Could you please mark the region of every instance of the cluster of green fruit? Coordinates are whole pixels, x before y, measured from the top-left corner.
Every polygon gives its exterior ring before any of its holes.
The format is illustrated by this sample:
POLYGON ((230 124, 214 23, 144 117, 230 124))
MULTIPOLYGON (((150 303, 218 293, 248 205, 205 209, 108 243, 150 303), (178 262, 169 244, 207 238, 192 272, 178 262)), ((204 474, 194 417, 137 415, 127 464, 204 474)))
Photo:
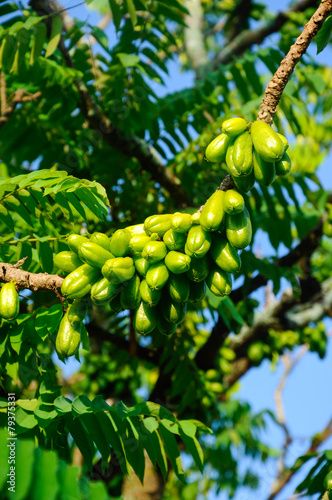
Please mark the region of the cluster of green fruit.
POLYGON ((208 146, 205 153, 206 159, 211 162, 218 162, 225 161, 229 173, 232 177, 237 188, 243 191, 247 192, 254 186, 255 180, 263 186, 268 186, 272 184, 277 176, 283 176, 288 174, 291 169, 291 161, 286 151, 288 147, 288 141, 284 136, 274 131, 269 125, 262 121, 255 121, 252 123, 248 123, 243 118, 237 117, 223 121, 222 128, 223 133, 216 137, 208 146))
POLYGON ((15 319, 18 315, 19 311, 19 298, 14 282, 4 283, 0 291, 0 320, 2 318, 6 320, 11 320, 15 319))
POLYGON ((252 233, 250 217, 241 194, 234 190, 225 191, 217 190, 207 201, 201 212, 193 215, 182 213, 149 216, 144 223, 118 230, 110 237, 101 233, 95 233, 89 238, 79 235, 70 235, 67 240, 70 251, 59 252, 54 259, 55 266, 68 274, 62 283, 61 294, 68 299, 76 299, 62 320, 57 338, 57 350, 63 357, 74 354, 79 345, 80 325, 87 311, 79 300, 89 295, 93 303, 100 305, 109 304, 112 311, 117 312, 123 309, 134 309, 134 329, 143 336, 150 333, 157 327, 162 334, 172 334, 185 317, 188 302, 200 302, 206 294, 206 286, 217 296, 229 295, 232 288, 232 273, 237 273, 242 265, 238 251, 250 244, 252 233))

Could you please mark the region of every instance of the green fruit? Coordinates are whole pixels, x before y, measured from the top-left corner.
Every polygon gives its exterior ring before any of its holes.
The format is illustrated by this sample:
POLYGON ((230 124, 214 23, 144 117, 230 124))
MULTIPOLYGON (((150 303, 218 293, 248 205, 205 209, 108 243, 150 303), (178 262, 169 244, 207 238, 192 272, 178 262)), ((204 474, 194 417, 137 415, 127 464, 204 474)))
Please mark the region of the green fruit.
POLYGON ((211 244, 211 235, 209 231, 204 230, 202 226, 198 225, 197 226, 193 226, 190 230, 188 234, 186 243, 185 248, 185 253, 191 257, 193 256, 197 258, 203 257, 209 251, 211 244))
POLYGON ((132 237, 131 232, 126 229, 120 229, 115 231, 111 238, 110 249, 112 253, 115 257, 123 257, 129 254, 130 250, 129 243, 132 237))
POLYGON ((148 286, 154 290, 159 290, 164 287, 169 277, 169 273, 168 269, 164 263, 165 262, 158 262, 151 265, 146 275, 146 279, 148 286))
POLYGON ((164 214, 162 215, 154 215, 149 217, 145 219, 144 226, 144 228, 147 234, 157 233, 161 238, 171 227, 171 215, 169 214, 164 214))
POLYGON ((169 250, 182 250, 185 245, 186 239, 186 235, 175 231, 173 229, 169 229, 163 236, 163 240, 169 250))
POLYGON ((136 331, 142 335, 147 335, 153 331, 157 324, 157 320, 158 316, 157 317, 156 308, 150 307, 142 301, 138 307, 135 311, 134 319, 133 324, 136 331))
POLYGON ((206 256, 198 259, 194 257, 191 258, 191 262, 189 271, 187 273, 188 278, 192 281, 196 282, 200 282, 205 280, 207 277, 210 271, 210 266, 208 258, 206 256))
POLYGON ((214 266, 210 272, 206 280, 206 283, 208 287, 214 295, 219 296, 229 295, 232 290, 232 275, 214 266))
POLYGON ((276 162, 275 165, 276 171, 276 175, 281 176, 287 175, 291 170, 291 161, 289 155, 285 152, 283 155, 282 159, 276 162))
POLYGON ((136 235, 131 238, 129 244, 130 250, 135 253, 139 253, 142 252, 146 244, 152 241, 155 241, 158 237, 157 233, 152 235, 153 236, 149 236, 145 235, 136 235))
POLYGON ((177 275, 171 274, 167 284, 169 295, 172 300, 177 303, 184 303, 188 301, 190 292, 190 282, 186 276, 182 275, 177 275))
POLYGON ((121 304, 123 309, 136 309, 141 301, 140 292, 140 279, 136 274, 132 279, 125 282, 121 285, 121 291, 120 298, 121 304))
POLYGON ((242 195, 236 191, 232 189, 226 191, 224 197, 224 209, 227 214, 237 214, 242 212, 245 206, 244 199, 242 195))
POLYGON ((16 290, 15 284, 11 282, 12 283, 5 283, 2 287, 0 293, 0 318, 7 320, 13 320, 18 316, 20 303, 19 300, 19 296, 16 290))
POLYGON ((253 159, 253 169, 255 177, 258 183, 266 187, 270 185, 274 182, 276 175, 276 168, 275 163, 267 162, 254 150, 253 159))
POLYGON ((120 312, 122 309, 121 301, 120 299, 120 295, 119 293, 109 302, 109 306, 111 310, 111 312, 116 313, 120 312))
POLYGON ((187 310, 187 304, 182 304, 175 302, 168 298, 162 301, 161 306, 162 313, 164 318, 167 321, 172 324, 178 324, 184 321, 187 310))
POLYGON ((134 256, 134 264, 137 271, 141 276, 145 277, 148 270, 151 265, 151 262, 148 262, 147 260, 140 256, 134 256))
POLYGON ((235 141, 237 139, 232 139, 232 140, 229 145, 226 154, 226 163, 228 172, 234 177, 239 177, 244 175, 241 171, 241 170, 236 168, 235 165, 234 161, 235 141))
POLYGON ((193 282, 190 282, 190 288, 189 301, 192 303, 197 303, 203 300, 206 295, 206 285, 205 281, 195 282, 191 281, 193 282))
POLYGON ((109 259, 103 266, 101 271, 104 277, 110 281, 111 283, 118 284, 131 279, 135 273, 135 269, 132 257, 119 257, 117 258, 109 259))
POLYGON ((325 221, 324 221, 322 230, 324 235, 328 237, 332 237, 332 223, 328 222, 328 220, 327 220, 325 221))
POLYGON ((142 301, 144 302, 150 307, 156 306, 159 302, 161 298, 162 294, 162 290, 151 289, 148 285, 146 280, 142 280, 140 284, 140 293, 142 301))
POLYGON ((105 249, 106 250, 110 251, 110 239, 106 234, 98 232, 96 232, 92 234, 90 238, 90 241, 99 245, 105 249))
POLYGON ((225 158, 227 149, 231 139, 229 135, 223 133, 218 135, 214 140, 210 142, 206 149, 205 154, 206 159, 211 162, 220 162, 225 158))
POLYGON ((223 201, 225 193, 221 190, 217 190, 206 202, 201 213, 200 219, 200 223, 203 228, 209 231, 214 231, 218 229, 223 219, 224 215, 224 206, 223 201))
POLYGON ((276 134, 280 137, 280 138, 282 141, 284 145, 284 151, 288 151, 287 150, 289 146, 289 144, 285 136, 279 133, 276 134))
POLYGON ((56 349, 58 353, 61 357, 66 358, 74 355, 78 351, 80 343, 81 337, 81 324, 77 325, 73 325, 70 321, 68 317, 68 313, 66 313, 60 323, 60 324, 56 339, 56 349))
POLYGON ((239 117, 235 117, 227 120, 223 122, 222 127, 223 132, 227 134, 228 136, 232 137, 236 137, 247 129, 247 123, 244 119, 239 117))
POLYGON ((171 335, 175 332, 177 328, 177 324, 172 324, 166 320, 166 319, 161 316, 158 317, 158 322, 157 327, 160 333, 164 335, 170 336, 171 335))
POLYGON ((93 267, 96 267, 101 269, 107 260, 114 258, 113 254, 96 243, 88 241, 81 245, 78 249, 78 255, 81 260, 85 263, 93 267))
POLYGON ((144 229, 144 223, 139 224, 133 225, 126 227, 127 232, 128 231, 129 231, 132 237, 141 235, 146 236, 147 234, 144 229))
POLYGON ((263 359, 265 355, 264 343, 260 341, 255 341, 257 342, 254 342, 249 346, 247 351, 248 357, 252 362, 255 365, 259 365, 263 359))
POLYGON ((151 241, 146 244, 142 252, 142 257, 149 261, 153 263, 160 261, 164 259, 167 253, 167 248, 164 242, 160 241, 151 241))
POLYGON ((115 297, 119 294, 120 288, 118 284, 114 284, 109 282, 106 278, 101 278, 92 286, 91 291, 91 298, 94 303, 98 305, 103 305, 111 301, 115 297))
POLYGON ((73 326, 81 324, 85 318, 87 313, 87 305, 85 300, 81 299, 75 299, 67 312, 67 316, 69 321, 73 326))
POLYGON ((226 239, 222 238, 219 238, 214 240, 212 244, 210 253, 212 258, 219 268, 225 271, 230 273, 234 273, 239 271, 241 267, 241 261, 240 257, 234 248, 230 245, 226 239))
POLYGON ((55 255, 54 259, 54 263, 58 268, 67 273, 69 273, 73 271, 78 267, 80 267, 83 263, 75 252, 71 251, 63 251, 55 255))
POLYGON ((227 215, 226 224, 226 236, 229 243, 234 247, 238 249, 243 249, 250 244, 252 236, 252 227, 249 213, 245 206, 244 211, 239 214, 235 215, 227 215))
POLYGON ((79 247, 84 243, 89 241, 88 238, 85 237, 80 235, 74 234, 70 235, 69 235, 67 239, 67 243, 71 251, 75 252, 77 255, 79 247))
POLYGON ((196 212, 197 213, 192 214, 191 219, 192 217, 192 223, 195 224, 200 224, 200 213, 196 212))
POLYGON ((324 481, 324 488, 328 491, 332 491, 332 471, 325 476, 324 481))
POLYGON ((285 148, 283 140, 280 137, 277 132, 276 132, 265 122, 256 120, 256 121, 252 123, 251 130, 250 129, 253 144, 256 151, 263 159, 267 162, 273 163, 281 159, 284 153, 285 148))
POLYGON ((251 136, 249 132, 244 132, 235 138, 233 149, 233 153, 232 157, 235 169, 242 175, 245 176, 250 174, 252 170, 253 166, 253 146, 251 136))
POLYGON ((167 267, 172 273, 176 274, 180 274, 185 272, 189 270, 190 266, 191 259, 188 255, 178 252, 175 251, 171 251, 166 255, 165 259, 165 263, 167 267))
POLYGON ((255 183, 255 177, 253 169, 252 172, 247 176, 235 177, 234 175, 233 179, 234 183, 239 190, 245 192, 246 192, 250 191, 253 187, 255 183))
POLYGON ((90 292, 92 286, 97 280, 100 276, 100 269, 98 268, 92 267, 87 264, 83 264, 83 265, 79 267, 68 275, 67 275, 62 284, 61 288, 61 292, 63 296, 69 299, 75 299, 83 297, 90 292))
POLYGON ((181 213, 175 213, 171 218, 171 228, 175 231, 181 233, 185 233, 191 228, 192 224, 192 218, 191 214, 181 213))

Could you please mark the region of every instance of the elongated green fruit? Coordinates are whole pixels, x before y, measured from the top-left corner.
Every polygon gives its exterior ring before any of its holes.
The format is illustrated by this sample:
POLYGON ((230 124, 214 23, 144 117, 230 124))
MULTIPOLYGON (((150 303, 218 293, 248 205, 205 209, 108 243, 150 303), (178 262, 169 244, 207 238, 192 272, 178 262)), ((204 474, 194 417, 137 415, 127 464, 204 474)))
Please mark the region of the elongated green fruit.
POLYGON ((287 140, 285 136, 279 133, 277 133, 280 138, 282 141, 284 145, 284 151, 288 151, 287 150, 289 146, 288 140, 287 140))
POLYGON ((160 333, 164 335, 170 336, 171 335, 175 332, 177 328, 177 324, 172 324, 166 320, 163 316, 159 316, 158 319, 157 327, 160 333))
POLYGON ((153 263, 160 261, 164 259, 167 253, 167 248, 164 242, 162 241, 151 241, 146 244, 142 252, 142 257, 146 259, 147 261, 151 261, 153 263))
POLYGON ((173 229, 169 229, 163 236, 163 240, 169 250, 181 250, 184 248, 186 240, 186 235, 175 231, 173 229))
POLYGON ((54 259, 54 263, 58 268, 67 273, 69 273, 73 271, 78 267, 80 267, 83 263, 75 252, 71 251, 62 251, 55 255, 54 259))
POLYGON ((248 210, 245 207, 242 213, 235 215, 228 215, 226 221, 226 236, 230 244, 234 247, 238 249, 243 249, 250 244, 252 236, 252 227, 250 217, 248 210))
POLYGON ((191 258, 191 262, 189 271, 187 273, 188 278, 192 281, 196 282, 200 282, 206 279, 210 271, 210 264, 208 259, 206 255, 205 257, 197 259, 198 258, 193 257, 191 258))
POLYGON ((120 299, 123 309, 136 309, 140 303, 141 299, 140 292, 140 279, 136 274, 131 280, 124 282, 121 286, 121 290, 120 299))
POLYGON ((129 254, 130 249, 129 244, 131 237, 131 233, 126 229, 118 229, 112 236, 110 246, 110 250, 115 257, 123 257, 129 254))
POLYGON ((273 183, 275 179, 276 175, 276 170, 275 163, 268 162, 263 159, 256 151, 254 151, 253 158, 253 169, 255 178, 259 184, 267 187, 273 183))
POLYGON ((177 303, 184 303, 188 301, 190 292, 190 282, 186 276, 182 274, 178 275, 171 274, 167 284, 169 295, 172 300, 177 303))
POLYGON ((206 202, 201 213, 200 219, 200 223, 203 228, 209 231, 214 231, 218 229, 223 219, 224 215, 224 205, 223 201, 225 192, 218 189, 206 202))
POLYGON ((191 215, 193 225, 201 224, 200 223, 200 213, 196 212, 197 213, 192 214, 192 217, 191 215))
POLYGON ((101 278, 91 287, 91 298, 94 303, 98 305, 103 305, 110 302, 114 298, 119 294, 120 288, 118 284, 114 284, 109 282, 106 278, 101 278))
POLYGON ((122 307, 120 299, 120 293, 118 293, 109 303, 109 305, 111 312, 116 313, 120 312, 122 309, 122 307))
POLYGON ((114 258, 113 254, 96 243, 89 241, 82 244, 78 249, 78 255, 81 260, 85 263, 93 267, 98 267, 100 270, 107 260, 114 258))
POLYGON ((206 280, 206 284, 214 295, 218 296, 229 295, 232 289, 232 275, 228 273, 223 271, 217 267, 213 267, 206 280))
POLYGON ((150 236, 149 236, 145 234, 143 235, 136 235, 131 238, 129 242, 129 246, 131 251, 137 253, 142 252, 145 246, 148 242, 154 241, 158 238, 158 234, 154 234, 150 236))
POLYGON ((253 146, 251 136, 251 134, 247 131, 237 136, 234 142, 233 157, 234 166, 243 176, 248 175, 251 173, 253 166, 253 159, 252 155, 253 151, 253 146))
POLYGON ((210 248, 211 244, 211 232, 207 231, 200 225, 194 225, 190 230, 188 234, 186 243, 185 248, 185 253, 191 257, 193 256, 197 258, 200 258, 207 254, 210 248))
POLYGON ((16 290, 15 284, 11 282, 12 283, 5 283, 2 287, 0 293, 0 318, 3 318, 7 320, 12 320, 16 318, 19 313, 19 296, 16 290))
POLYGON ((187 304, 181 304, 173 301, 169 298, 162 301, 161 305, 161 309, 164 317, 169 323, 174 324, 178 324, 184 321, 187 310, 187 304))
POLYGON ((235 185, 241 191, 246 192, 250 191, 253 187, 255 183, 255 177, 253 169, 252 172, 247 176, 236 177, 232 177, 235 185))
POLYGON ((141 276, 145 277, 148 270, 151 265, 151 262, 149 262, 145 259, 142 257, 138 255, 139 256, 134 256, 134 265, 137 271, 141 276))
POLYGON ((78 351, 80 343, 81 337, 81 324, 73 325, 70 321, 68 317, 68 313, 66 313, 60 323, 60 324, 56 339, 56 349, 59 355, 65 358, 72 356, 78 351))
POLYGON ((190 288, 189 301, 192 303, 197 303, 203 300, 206 295, 206 289, 207 289, 205 281, 195 282, 191 281, 190 284, 190 288))
POLYGON ((90 292, 92 286, 97 280, 100 276, 100 269, 98 268, 92 267, 87 264, 82 265, 68 275, 64 280, 61 287, 61 292, 63 296, 69 299, 75 299, 84 297, 88 293, 90 292))
POLYGON ((75 234, 71 234, 73 235, 69 235, 67 239, 67 243, 71 251, 75 252, 77 255, 79 247, 84 243, 89 241, 89 239, 83 236, 75 234))
POLYGON ((281 176, 287 175, 291 170, 291 161, 289 155, 285 152, 281 160, 280 160, 275 163, 276 171, 276 175, 281 176))
POLYGON ((222 125, 222 129, 224 133, 225 133, 231 137, 235 137, 245 131, 247 127, 247 123, 244 119, 239 117, 235 117, 224 121, 222 125))
POLYGON ((230 245, 226 239, 222 238, 219 238, 214 240, 212 244, 210 253, 212 258, 218 267, 225 271, 230 273, 234 273, 239 271, 241 267, 241 261, 240 257, 234 248, 230 245))
POLYGON ((235 165, 234 161, 235 141, 235 137, 230 143, 227 150, 226 155, 226 163, 228 171, 233 177, 239 177, 244 176, 244 175, 241 170, 236 168, 235 165))
POLYGON ((175 231, 181 233, 185 233, 191 228, 192 224, 192 218, 191 214, 181 213, 175 213, 171 218, 171 228, 175 231))
POLYGON ((119 257, 117 258, 109 259, 103 266, 101 271, 104 277, 110 281, 111 283, 118 284, 131 279, 135 273, 135 269, 133 259, 130 257, 119 257))
POLYGON ((167 267, 172 273, 176 274, 180 274, 185 272, 189 270, 190 266, 191 259, 188 255, 178 252, 175 251, 171 251, 166 255, 165 259, 165 263, 167 267))
POLYGON ((232 189, 226 191, 224 197, 224 209, 227 214, 237 214, 242 212, 244 208, 245 204, 244 203, 244 199, 242 195, 236 191, 232 189))
POLYGON ((129 231, 132 237, 141 235, 146 236, 147 234, 144 229, 144 223, 139 224, 133 225, 126 227, 127 232, 128 231, 129 231))
POLYGON ((98 232, 95 232, 91 235, 90 240, 90 241, 99 245, 105 249, 106 250, 110 251, 110 239, 106 234, 98 232))
POLYGON ((87 304, 85 300, 83 299, 75 299, 67 312, 68 321, 74 326, 76 325, 80 325, 82 323, 86 316, 87 312, 87 304))
POLYGON ((167 267, 164 262, 161 261, 151 265, 146 275, 146 279, 148 286, 154 290, 158 290, 162 289, 165 285, 169 277, 169 272, 167 267))
POLYGON ((225 158, 227 149, 231 139, 229 135, 223 133, 218 135, 214 140, 210 142, 206 149, 205 154, 206 159, 211 162, 220 162, 225 158))
POLYGON ((134 320, 133 322, 135 330, 142 335, 147 335, 153 331, 157 324, 157 319, 158 317, 155 308, 149 306, 142 301, 135 311, 134 320))
POLYGON ((253 143, 255 149, 258 154, 267 162, 273 163, 281 159, 285 149, 284 143, 278 134, 268 124, 264 122, 259 120, 253 122, 250 130, 253 143))
POLYGON ((161 298, 162 294, 162 290, 151 289, 147 283, 145 279, 141 281, 140 286, 140 292, 141 298, 149 307, 153 307, 157 305, 159 302, 161 298))
POLYGON ((144 228, 147 233, 148 234, 157 233, 161 238, 171 227, 171 215, 169 214, 165 214, 161 215, 154 215, 146 218, 144 224, 144 228))

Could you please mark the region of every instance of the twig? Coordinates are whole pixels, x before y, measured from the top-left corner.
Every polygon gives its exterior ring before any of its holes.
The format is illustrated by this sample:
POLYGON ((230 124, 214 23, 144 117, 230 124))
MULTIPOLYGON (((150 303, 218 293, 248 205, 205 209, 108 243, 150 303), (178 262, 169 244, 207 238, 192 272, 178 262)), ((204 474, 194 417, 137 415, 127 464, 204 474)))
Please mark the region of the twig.
POLYGON ((19 264, 24 265, 21 262, 25 259, 21 259, 18 263, 14 265, 6 263, 0 263, 0 281, 5 283, 14 281, 18 288, 27 289, 34 291, 38 291, 42 290, 46 291, 60 292, 62 283, 64 278, 58 275, 54 275, 45 273, 32 273, 17 268, 19 264))
POLYGON ((1 71, 0 76, 0 89, 1 95, 0 93, 1 105, 1 115, 3 115, 5 113, 7 105, 6 90, 6 80, 4 71, 1 71))
MULTIPOLYGON (((3 127, 15 110, 18 104, 35 101, 43 94, 39 91, 33 94, 24 96, 25 92, 23 89, 18 89, 14 94, 13 99, 11 102, 2 113, 0 117, 0 128, 3 127)), ((1 111, 2 109, 2 101, 1 99, 1 111)), ((3 88, 1 84, 1 92, 3 88)))

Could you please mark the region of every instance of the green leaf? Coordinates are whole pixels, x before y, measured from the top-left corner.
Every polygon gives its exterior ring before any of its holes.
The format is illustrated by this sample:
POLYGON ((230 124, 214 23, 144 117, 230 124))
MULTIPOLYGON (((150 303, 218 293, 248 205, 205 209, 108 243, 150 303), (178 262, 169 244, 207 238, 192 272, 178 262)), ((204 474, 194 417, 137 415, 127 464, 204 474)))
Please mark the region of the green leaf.
POLYGON ((172 433, 168 432, 165 427, 161 426, 159 428, 159 432, 163 440, 166 453, 170 460, 172 464, 175 473, 178 478, 182 481, 184 480, 184 474, 183 470, 182 463, 178 447, 175 437, 172 433))
POLYGON ((143 484, 144 473, 145 469, 145 463, 144 452, 142 442, 138 433, 129 416, 125 421, 126 427, 126 439, 123 438, 126 454, 127 459, 129 463, 140 480, 143 484))
POLYGON ((67 398, 63 396, 60 396, 54 400, 54 408, 59 415, 64 415, 68 413, 71 413, 72 409, 72 401, 67 398))
POLYGON ((118 57, 121 63, 125 68, 138 66, 137 65, 140 63, 140 59, 139 56, 132 54, 121 53, 117 53, 117 57, 118 57))
POLYGON ((46 41, 47 31, 46 25, 44 23, 40 23, 35 27, 34 34, 32 49, 29 64, 33 65, 37 59, 41 54, 45 41, 46 41))
POLYGON ((159 425, 158 421, 153 417, 148 417, 143 420, 143 422, 142 422, 146 429, 151 433, 158 429, 159 425))
POLYGON ((182 429, 183 433, 190 437, 195 437, 197 427, 196 429, 196 427, 194 423, 190 420, 182 420, 178 423, 180 423, 180 434, 182 429))
POLYGON ((77 416, 82 415, 88 413, 92 413, 93 411, 91 407, 91 402, 88 397, 84 395, 79 395, 81 396, 76 397, 73 402, 72 405, 72 410, 74 415, 76 414, 77 416))
POLYGON ((71 415, 67 414, 65 418, 66 425, 69 431, 72 436, 76 446, 78 447, 84 458, 86 464, 89 469, 92 469, 92 461, 95 454, 95 449, 90 434, 86 432, 85 428, 79 418, 73 419, 71 415))
POLYGON ((332 15, 331 15, 329 16, 328 16, 320 30, 318 32, 315 38, 316 38, 317 48, 317 54, 319 54, 326 47, 330 40, 332 32, 332 15))
POLYGON ((104 469, 108 468, 107 467, 108 459, 110 455, 110 445, 105 438, 102 428, 100 425, 98 420, 94 414, 90 413, 84 413, 79 417, 84 424, 90 436, 96 445, 96 446, 102 457, 102 464, 104 469))
POLYGON ((19 407, 18 407, 16 411, 16 433, 18 434, 24 432, 28 429, 32 429, 33 428, 37 425, 37 421, 32 413, 28 413, 28 412, 19 407))
POLYGON ((110 7, 112 12, 114 24, 117 32, 120 28, 121 18, 121 13, 120 8, 117 2, 117 0, 109 0, 110 7))
MULTIPOLYGON (((9 468, 8 457, 8 452, 9 448, 6 447, 8 446, 4 446, 4 443, 8 443, 7 438, 9 437, 7 428, 4 428, 0 429, 0 443, 2 443, 0 447, 0 491, 7 480, 7 472, 9 468)), ((6 399, 6 407, 8 403, 6 399)), ((6 417, 7 419, 7 414, 6 417)))
POLYGON ((180 435, 182 439, 185 444, 187 449, 190 453, 194 460, 199 470, 203 473, 204 459, 204 457, 202 449, 198 441, 195 437, 190 437, 184 432, 180 429, 180 435))
POLYGON ((107 414, 101 412, 97 414, 96 413, 96 417, 102 427, 107 440, 111 445, 119 463, 123 473, 128 473, 129 469, 129 466, 123 441, 122 439, 126 437, 125 432, 125 427, 122 421, 115 413, 111 413, 107 414))
POLYGON ((42 271, 46 273, 51 273, 53 268, 53 252, 49 242, 47 241, 43 241, 45 242, 38 241, 37 244, 37 250, 40 263, 42 271))
POLYGON ((62 23, 62 18, 57 15, 52 18, 52 25, 50 37, 47 47, 45 55, 46 58, 50 57, 55 51, 56 50, 61 38, 62 29, 63 21, 62 23))
POLYGON ((59 489, 59 484, 57 478, 57 473, 58 459, 57 454, 53 451, 44 450, 38 447, 35 452, 36 453, 35 468, 39 473, 35 475, 32 493, 32 500, 55 500, 57 497, 59 489))
POLYGON ((137 21, 137 16, 135 6, 133 0, 125 0, 127 8, 128 11, 130 16, 133 27, 136 25, 137 21))
POLYGON ((23 500, 28 497, 28 493, 30 489, 33 479, 34 453, 35 449, 34 442, 29 440, 23 440, 19 439, 17 442, 15 461, 16 460, 15 466, 17 471, 21 471, 16 475, 15 494, 15 500, 23 500))

